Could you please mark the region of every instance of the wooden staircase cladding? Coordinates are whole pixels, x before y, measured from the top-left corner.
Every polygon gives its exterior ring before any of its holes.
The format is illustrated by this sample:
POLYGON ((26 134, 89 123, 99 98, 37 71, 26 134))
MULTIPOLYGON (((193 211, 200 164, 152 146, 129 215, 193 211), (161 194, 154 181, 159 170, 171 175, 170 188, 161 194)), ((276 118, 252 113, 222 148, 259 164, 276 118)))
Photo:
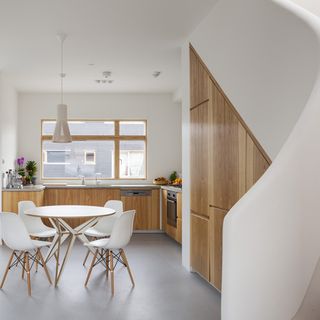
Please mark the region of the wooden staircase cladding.
POLYGON ((221 289, 222 269, 222 239, 224 218, 232 207, 251 187, 262 175, 271 163, 270 159, 223 91, 192 46, 190 45, 190 123, 191 133, 190 137, 191 149, 190 157, 191 161, 191 260, 192 269, 208 281, 219 290, 221 289))

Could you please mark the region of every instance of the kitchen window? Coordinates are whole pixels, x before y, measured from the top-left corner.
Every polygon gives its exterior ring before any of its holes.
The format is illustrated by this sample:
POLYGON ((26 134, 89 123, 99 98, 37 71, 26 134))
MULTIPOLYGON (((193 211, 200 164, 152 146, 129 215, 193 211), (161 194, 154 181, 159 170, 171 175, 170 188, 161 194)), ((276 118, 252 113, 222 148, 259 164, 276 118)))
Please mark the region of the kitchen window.
POLYGON ((103 121, 99 120, 69 120, 69 124, 72 141, 71 143, 54 143, 51 141, 55 125, 55 121, 49 120, 42 120, 42 127, 41 143, 42 149, 42 164, 41 169, 42 179, 78 179, 80 175, 92 180, 97 176, 102 179, 146 179, 146 146, 147 142, 146 125, 146 121, 126 120, 109 120, 103 121))

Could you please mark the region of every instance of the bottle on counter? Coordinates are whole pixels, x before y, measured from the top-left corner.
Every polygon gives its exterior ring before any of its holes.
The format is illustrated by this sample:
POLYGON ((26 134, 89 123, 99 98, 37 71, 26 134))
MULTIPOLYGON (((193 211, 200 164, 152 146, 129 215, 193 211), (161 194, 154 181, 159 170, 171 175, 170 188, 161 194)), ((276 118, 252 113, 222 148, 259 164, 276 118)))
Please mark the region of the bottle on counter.
POLYGON ((13 178, 12 169, 10 169, 7 173, 7 183, 6 188, 8 189, 12 189, 13 187, 13 178))
POLYGON ((7 172, 2 172, 2 181, 1 179, 2 183, 1 186, 2 184, 2 189, 5 189, 7 185, 7 181, 6 180, 7 176, 7 172))

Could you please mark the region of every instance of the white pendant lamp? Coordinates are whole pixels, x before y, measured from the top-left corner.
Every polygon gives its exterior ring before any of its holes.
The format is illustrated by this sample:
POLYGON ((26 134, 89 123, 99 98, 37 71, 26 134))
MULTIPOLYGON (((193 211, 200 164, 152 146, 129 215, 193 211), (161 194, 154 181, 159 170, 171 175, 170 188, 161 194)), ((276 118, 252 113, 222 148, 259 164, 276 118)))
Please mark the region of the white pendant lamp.
POLYGON ((60 75, 61 81, 61 103, 57 105, 57 116, 55 128, 53 137, 52 142, 57 143, 68 143, 72 142, 72 140, 67 119, 67 105, 63 103, 63 80, 66 74, 63 71, 63 51, 64 39, 65 41, 67 35, 63 34, 56 35, 60 41, 61 47, 61 71, 60 75))

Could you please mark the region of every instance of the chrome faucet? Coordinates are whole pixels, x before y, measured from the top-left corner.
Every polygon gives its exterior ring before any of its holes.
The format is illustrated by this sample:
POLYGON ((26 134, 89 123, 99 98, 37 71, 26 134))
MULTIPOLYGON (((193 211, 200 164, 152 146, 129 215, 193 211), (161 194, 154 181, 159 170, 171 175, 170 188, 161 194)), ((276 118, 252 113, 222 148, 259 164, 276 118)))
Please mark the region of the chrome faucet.
POLYGON ((85 185, 85 176, 81 175, 79 177, 81 180, 81 185, 85 185))

